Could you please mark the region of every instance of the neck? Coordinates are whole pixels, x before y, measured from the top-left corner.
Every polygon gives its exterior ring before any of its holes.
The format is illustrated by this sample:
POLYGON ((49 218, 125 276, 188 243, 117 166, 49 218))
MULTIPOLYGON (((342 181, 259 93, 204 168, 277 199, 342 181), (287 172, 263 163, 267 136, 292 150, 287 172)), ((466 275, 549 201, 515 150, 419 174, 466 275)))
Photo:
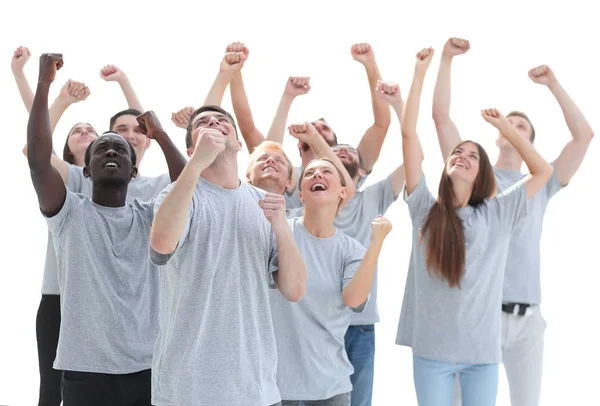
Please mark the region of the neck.
POLYGON ((253 184, 252 185, 269 193, 277 194, 282 195, 285 193, 286 188, 279 185, 275 182, 267 182, 257 183, 255 184, 249 181, 247 182, 251 184, 253 184))
POLYGON ((92 188, 92 201, 97 204, 101 206, 108 207, 121 207, 125 206, 126 202, 126 197, 128 188, 128 184, 121 185, 115 186, 109 186, 93 183, 92 188))
POLYGON ((301 155, 302 167, 305 168, 308 164, 310 162, 318 158, 312 149, 310 149, 305 152, 302 152, 301 155))
POLYGON ((85 157, 82 157, 74 156, 74 164, 79 167, 85 167, 85 157))
POLYGON ((466 207, 470 199, 472 192, 472 188, 469 184, 462 182, 453 182, 454 202, 454 207, 459 208, 466 207))
POLYGON ((333 236, 335 232, 334 221, 337 211, 337 205, 331 205, 314 207, 310 204, 304 206, 303 223, 305 227, 309 232, 312 235, 318 238, 327 238, 333 236))
POLYGON ((523 161, 522 157, 518 153, 513 147, 505 147, 501 148, 495 166, 496 168, 501 169, 517 171, 520 171, 523 161))
POLYGON ((223 157, 219 157, 207 168, 201 173, 201 177, 213 184, 225 189, 237 189, 240 185, 240 181, 238 175, 238 167, 235 155, 231 161, 227 158, 223 157))

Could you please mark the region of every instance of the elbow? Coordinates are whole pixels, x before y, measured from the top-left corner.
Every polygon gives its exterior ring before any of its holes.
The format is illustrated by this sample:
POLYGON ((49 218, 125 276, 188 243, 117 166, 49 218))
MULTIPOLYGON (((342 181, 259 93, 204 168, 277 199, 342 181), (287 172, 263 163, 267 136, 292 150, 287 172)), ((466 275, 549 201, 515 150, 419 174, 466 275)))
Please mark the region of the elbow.
POLYGON ((414 128, 408 128, 408 126, 405 126, 401 125, 401 134, 402 138, 407 139, 411 139, 415 137, 416 137, 416 132, 414 128))
POLYGON ((346 290, 344 290, 342 294, 342 297, 344 304, 350 308, 354 309, 358 308, 366 302, 367 298, 368 297, 360 297, 360 295, 356 294, 354 294, 346 290))
POLYGON ((287 292, 284 296, 289 302, 297 303, 298 302, 304 297, 306 289, 304 284, 304 286, 299 286, 287 292))
POLYGON ((153 250, 158 253, 162 255, 168 255, 172 253, 175 249, 177 245, 172 243, 163 233, 157 232, 153 229, 151 232, 150 241, 150 245, 153 250))

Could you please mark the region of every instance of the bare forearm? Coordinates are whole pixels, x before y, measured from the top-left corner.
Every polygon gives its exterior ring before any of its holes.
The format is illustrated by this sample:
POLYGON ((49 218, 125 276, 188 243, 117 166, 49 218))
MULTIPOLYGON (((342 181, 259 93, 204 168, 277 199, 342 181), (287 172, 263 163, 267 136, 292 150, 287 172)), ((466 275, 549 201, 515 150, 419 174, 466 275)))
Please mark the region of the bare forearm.
POLYGON ((451 70, 452 56, 442 55, 440 66, 433 95, 432 116, 435 124, 439 144, 443 159, 446 159, 454 147, 461 142, 460 135, 455 125, 450 116, 451 98, 451 70))
POLYGON ((230 89, 233 109, 238 122, 240 131, 250 153, 265 139, 261 132, 256 128, 245 89, 241 72, 239 72, 231 78, 230 89))
POLYGON ((198 178, 207 165, 200 164, 190 161, 183 170, 177 181, 169 192, 160 206, 153 221, 151 232, 151 247, 157 252, 161 254, 170 254, 175 250, 185 229, 189 210, 192 200, 193 193, 198 182, 198 178))
POLYGON ((356 308, 362 305, 368 298, 371 288, 377 263, 378 257, 381 251, 382 246, 382 242, 372 241, 357 271, 348 285, 344 289, 342 293, 343 300, 346 305, 352 308, 356 308))
POLYGON ((284 138, 287 120, 288 118, 292 103, 293 103, 294 97, 284 92, 282 96, 275 115, 266 138, 267 140, 275 142, 282 144, 284 138))
POLYGON ((70 105, 70 103, 66 101, 59 96, 55 100, 49 109, 49 116, 50 120, 51 132, 53 133, 60 119, 66 110, 70 105))
POLYGON ((16 70, 18 71, 13 71, 14 77, 22 100, 27 111, 30 114, 33 103, 34 98, 34 94, 28 82, 23 70, 16 70))
POLYGON ((288 300, 294 302, 301 300, 305 293, 306 287, 306 266, 300 253, 295 243, 289 228, 285 222, 282 226, 274 227, 277 243, 279 269, 277 272, 277 282, 278 288, 283 296, 288 300))
MULTIPOLYGON (((407 100, 404 107, 400 120, 402 136, 405 137, 416 138, 417 134, 416 130, 420 106, 420 101, 425 75, 419 72, 415 72, 407 100)), ((394 107, 397 113, 399 111, 396 105, 394 107)))
POLYGON ((182 172, 187 163, 187 161, 184 156, 175 145, 170 138, 167 133, 164 131, 158 134, 154 134, 153 136, 161 148, 167 162, 170 176, 172 182, 176 181, 182 172))
POLYGON ((230 75, 222 72, 219 72, 213 83, 212 87, 210 88, 209 92, 204 101, 203 105, 211 105, 220 106, 226 89, 229 84, 231 79, 230 75))
POLYGON ((389 105, 377 96, 376 89, 378 83, 381 79, 381 75, 377 64, 374 60, 372 63, 366 65, 365 67, 368 79, 370 93, 371 97, 374 120, 374 124, 379 127, 383 128, 387 130, 391 122, 391 117, 389 105))
POLYGON ((27 155, 29 166, 32 172, 42 170, 46 170, 51 165, 50 160, 52 153, 52 134, 48 106, 48 95, 50 84, 48 83, 40 82, 37 88, 36 95, 33 100, 27 128, 27 155))
POLYGON ((501 131, 517 151, 524 161, 528 168, 531 175, 534 176, 544 176, 549 173, 551 174, 553 170, 552 168, 537 151, 534 147, 533 144, 518 134, 511 125, 506 125, 501 131))
POLYGON ((126 77, 118 82, 126 99, 129 108, 137 110, 141 112, 145 112, 144 111, 143 107, 133 88, 129 79, 126 77))
POLYGON ((331 161, 342 174, 345 182, 348 196, 346 200, 347 201, 356 193, 356 188, 352 179, 341 161, 336 154, 323 138, 318 134, 316 134, 310 138, 309 145, 317 157, 321 158, 325 158, 331 161))
POLYGON ((422 178, 422 167, 423 153, 416 130, 420 100, 425 74, 423 73, 415 72, 413 80, 406 103, 402 112, 395 105, 394 107, 401 123, 402 145, 402 149, 404 165, 405 181, 408 194, 410 195, 422 178))
POLYGON ((593 130, 582 112, 560 83, 557 81, 547 86, 556 99, 563 113, 565 120, 574 140, 590 140, 593 136, 593 130))

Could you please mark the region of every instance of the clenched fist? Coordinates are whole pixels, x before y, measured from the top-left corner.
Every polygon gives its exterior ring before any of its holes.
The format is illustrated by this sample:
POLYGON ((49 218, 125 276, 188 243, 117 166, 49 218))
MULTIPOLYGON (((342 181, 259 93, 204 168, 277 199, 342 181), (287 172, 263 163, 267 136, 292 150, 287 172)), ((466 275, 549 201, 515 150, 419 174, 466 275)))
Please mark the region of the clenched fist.
POLYGON ((295 138, 302 142, 306 144, 311 145, 313 138, 320 136, 316 129, 311 123, 305 122, 306 123, 290 125, 288 128, 289 133, 295 138))
POLYGON ((45 53, 40 56, 39 82, 51 83, 54 81, 56 73, 64 64, 62 54, 52 53, 45 53))
POLYGON ((403 102, 401 95, 399 84, 388 82, 383 82, 379 81, 376 90, 377 95, 379 98, 392 106, 397 106, 402 104, 403 102))
POLYGON ((557 81, 557 80, 552 70, 546 65, 542 65, 529 70, 528 74, 532 81, 536 83, 548 86, 549 85, 557 81))
POLYGON ((265 197, 258 202, 260 207, 263 211, 265 216, 270 223, 274 226, 279 225, 285 225, 287 228, 286 217, 286 209, 285 200, 283 195, 270 193, 266 193, 265 197))
POLYGON ((59 94, 59 98, 70 104, 76 103, 85 100, 91 94, 90 90, 84 83, 76 81, 69 79, 61 89, 59 94))
POLYGON ((392 229, 392 225, 389 220, 384 217, 380 215, 375 219, 373 220, 372 224, 372 228, 371 241, 376 242, 382 243, 383 241, 392 229))
POLYGON ((100 74, 101 78, 106 81, 114 81, 119 82, 125 79, 126 77, 125 73, 118 68, 117 66, 113 65, 106 65, 101 69, 100 74))
POLYGON ((202 164, 208 166, 212 164, 220 153, 225 150, 227 143, 227 137, 219 130, 212 128, 206 128, 203 127, 196 129, 192 135, 192 139, 196 133, 198 134, 193 154, 190 161, 198 162, 202 162, 202 164))
POLYGON ((189 106, 184 108, 177 112, 172 113, 171 119, 176 126, 180 128, 187 129, 189 122, 191 116, 195 110, 193 107, 189 106))
POLYGON ((426 71, 428 68, 430 64, 434 54, 434 50, 430 47, 431 48, 426 48, 420 51, 416 56, 416 68, 420 70, 421 71, 426 71))
POLYGON ((155 139, 155 136, 159 133, 165 133, 156 114, 152 111, 147 111, 137 117, 137 121, 139 125, 141 132, 151 139, 155 139))
POLYGON ((25 65, 29 59, 31 55, 30 50, 26 47, 21 46, 15 50, 11 62, 11 68, 13 72, 18 71, 22 71, 25 65))
POLYGON ((288 95, 294 97, 301 95, 307 94, 311 89, 310 84, 310 77, 289 77, 284 92, 288 95))
POLYGON ((352 58, 364 65, 375 62, 374 54, 371 46, 367 43, 360 43, 352 45, 351 50, 352 58))
POLYGON ((511 126, 510 122, 505 116, 501 114, 499 110, 493 108, 491 109, 485 109, 481 111, 481 114, 484 119, 495 127, 502 132, 511 126))
POLYGON ((466 53, 470 49, 470 45, 469 41, 464 39, 458 38, 450 38, 446 43, 443 50, 443 55, 452 57, 466 53))

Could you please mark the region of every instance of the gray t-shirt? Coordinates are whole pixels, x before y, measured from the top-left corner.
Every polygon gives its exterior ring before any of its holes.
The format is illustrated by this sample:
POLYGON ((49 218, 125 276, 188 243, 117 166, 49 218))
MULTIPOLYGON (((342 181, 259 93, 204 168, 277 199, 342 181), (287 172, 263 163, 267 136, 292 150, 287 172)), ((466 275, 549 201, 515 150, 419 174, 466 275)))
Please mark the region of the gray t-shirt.
MULTIPOLYGON (((295 242, 307 266, 306 294, 299 303, 290 303, 277 291, 271 291, 271 309, 277 345, 278 360, 277 383, 283 400, 321 400, 352 391, 350 376, 354 371, 346 353, 344 339, 350 320, 351 309, 344 304, 341 291, 348 285, 364 258, 366 250, 360 243, 338 230, 330 238, 319 238, 312 235, 303 225, 303 218, 294 218, 288 220, 295 242)), ((354 311, 362 311, 362 307, 354 311)))
MULTIPOLYGON (((370 245, 372 222, 379 214, 383 215, 389 207, 396 199, 394 196, 391 178, 389 177, 376 183, 366 188, 362 191, 357 191, 356 195, 351 199, 337 215, 335 221, 335 226, 351 237, 355 239, 359 242, 366 248, 370 245)), ((379 315, 377 305, 377 270, 376 268, 370 294, 370 299, 365 309, 362 313, 356 313, 352 314, 351 325, 369 325, 379 322, 379 315)))
MULTIPOLYGON (((131 180, 128 190, 126 201, 131 202, 137 198, 143 201, 149 200, 153 198, 171 182, 168 174, 164 174, 156 177, 149 177, 139 176, 131 180)), ((47 295, 59 295, 60 291, 58 283, 57 270, 57 260, 50 230, 48 230, 48 235, 42 287, 42 294, 47 295)), ((92 185, 90 180, 84 177, 82 168, 67 163, 68 170, 67 183, 67 189, 75 193, 80 193, 92 199, 92 185)))
MULTIPOLYGON (((280 397, 276 382, 277 354, 269 301, 269 288, 274 288, 272 273, 278 269, 277 245, 274 233, 258 202, 266 193, 244 182, 235 190, 226 190, 199 177, 190 206, 185 230, 175 251, 168 255, 161 255, 151 249, 151 260, 158 265, 163 265, 161 282, 160 327, 154 354, 152 384, 152 403, 157 406, 194 405, 264 406, 280 402, 280 397)), ((159 194, 155 206, 156 213, 172 185, 159 194)))
POLYGON ((460 287, 450 288, 445 280, 433 273, 429 273, 425 265, 426 241, 421 242, 421 228, 435 200, 427 187, 424 176, 411 195, 407 197, 405 188, 404 198, 407 203, 413 226, 412 248, 397 336, 396 344, 412 347, 414 355, 435 361, 481 364, 493 364, 501 362, 501 315, 502 287, 510 237, 515 226, 527 214, 526 191, 522 181, 476 207, 468 206, 457 210, 464 231, 466 252, 465 268, 460 287))
MULTIPOLYGON (((540 246, 543 221, 548 202, 562 187, 557 178, 556 171, 549 180, 528 202, 528 216, 522 220, 513 231, 509 247, 503 291, 503 302, 509 302, 524 303, 536 305, 541 303, 540 258, 540 246)), ((513 171, 494 168, 497 185, 499 190, 505 190, 525 176, 519 171, 513 171)))
MULTIPOLYGON (((284 197, 286 201, 286 207, 289 209, 294 209, 301 208, 303 205, 300 199, 300 189, 299 184, 301 180, 300 179, 303 170, 303 166, 293 168, 293 170, 297 171, 298 177, 298 184, 296 184, 294 189, 291 194, 287 191, 284 192, 284 197)), ((358 184, 357 189, 361 187, 364 183, 368 175, 367 176, 360 178, 358 184)))
POLYGON ((46 220, 52 234, 58 260, 58 276, 61 299, 61 326, 54 369, 113 374, 127 374, 151 368, 154 343, 158 327, 158 275, 156 267, 150 264, 148 247, 153 216, 153 201, 141 202, 137 200, 118 208, 105 207, 96 204, 83 195, 73 193, 67 189, 64 205, 58 214, 46 220))

